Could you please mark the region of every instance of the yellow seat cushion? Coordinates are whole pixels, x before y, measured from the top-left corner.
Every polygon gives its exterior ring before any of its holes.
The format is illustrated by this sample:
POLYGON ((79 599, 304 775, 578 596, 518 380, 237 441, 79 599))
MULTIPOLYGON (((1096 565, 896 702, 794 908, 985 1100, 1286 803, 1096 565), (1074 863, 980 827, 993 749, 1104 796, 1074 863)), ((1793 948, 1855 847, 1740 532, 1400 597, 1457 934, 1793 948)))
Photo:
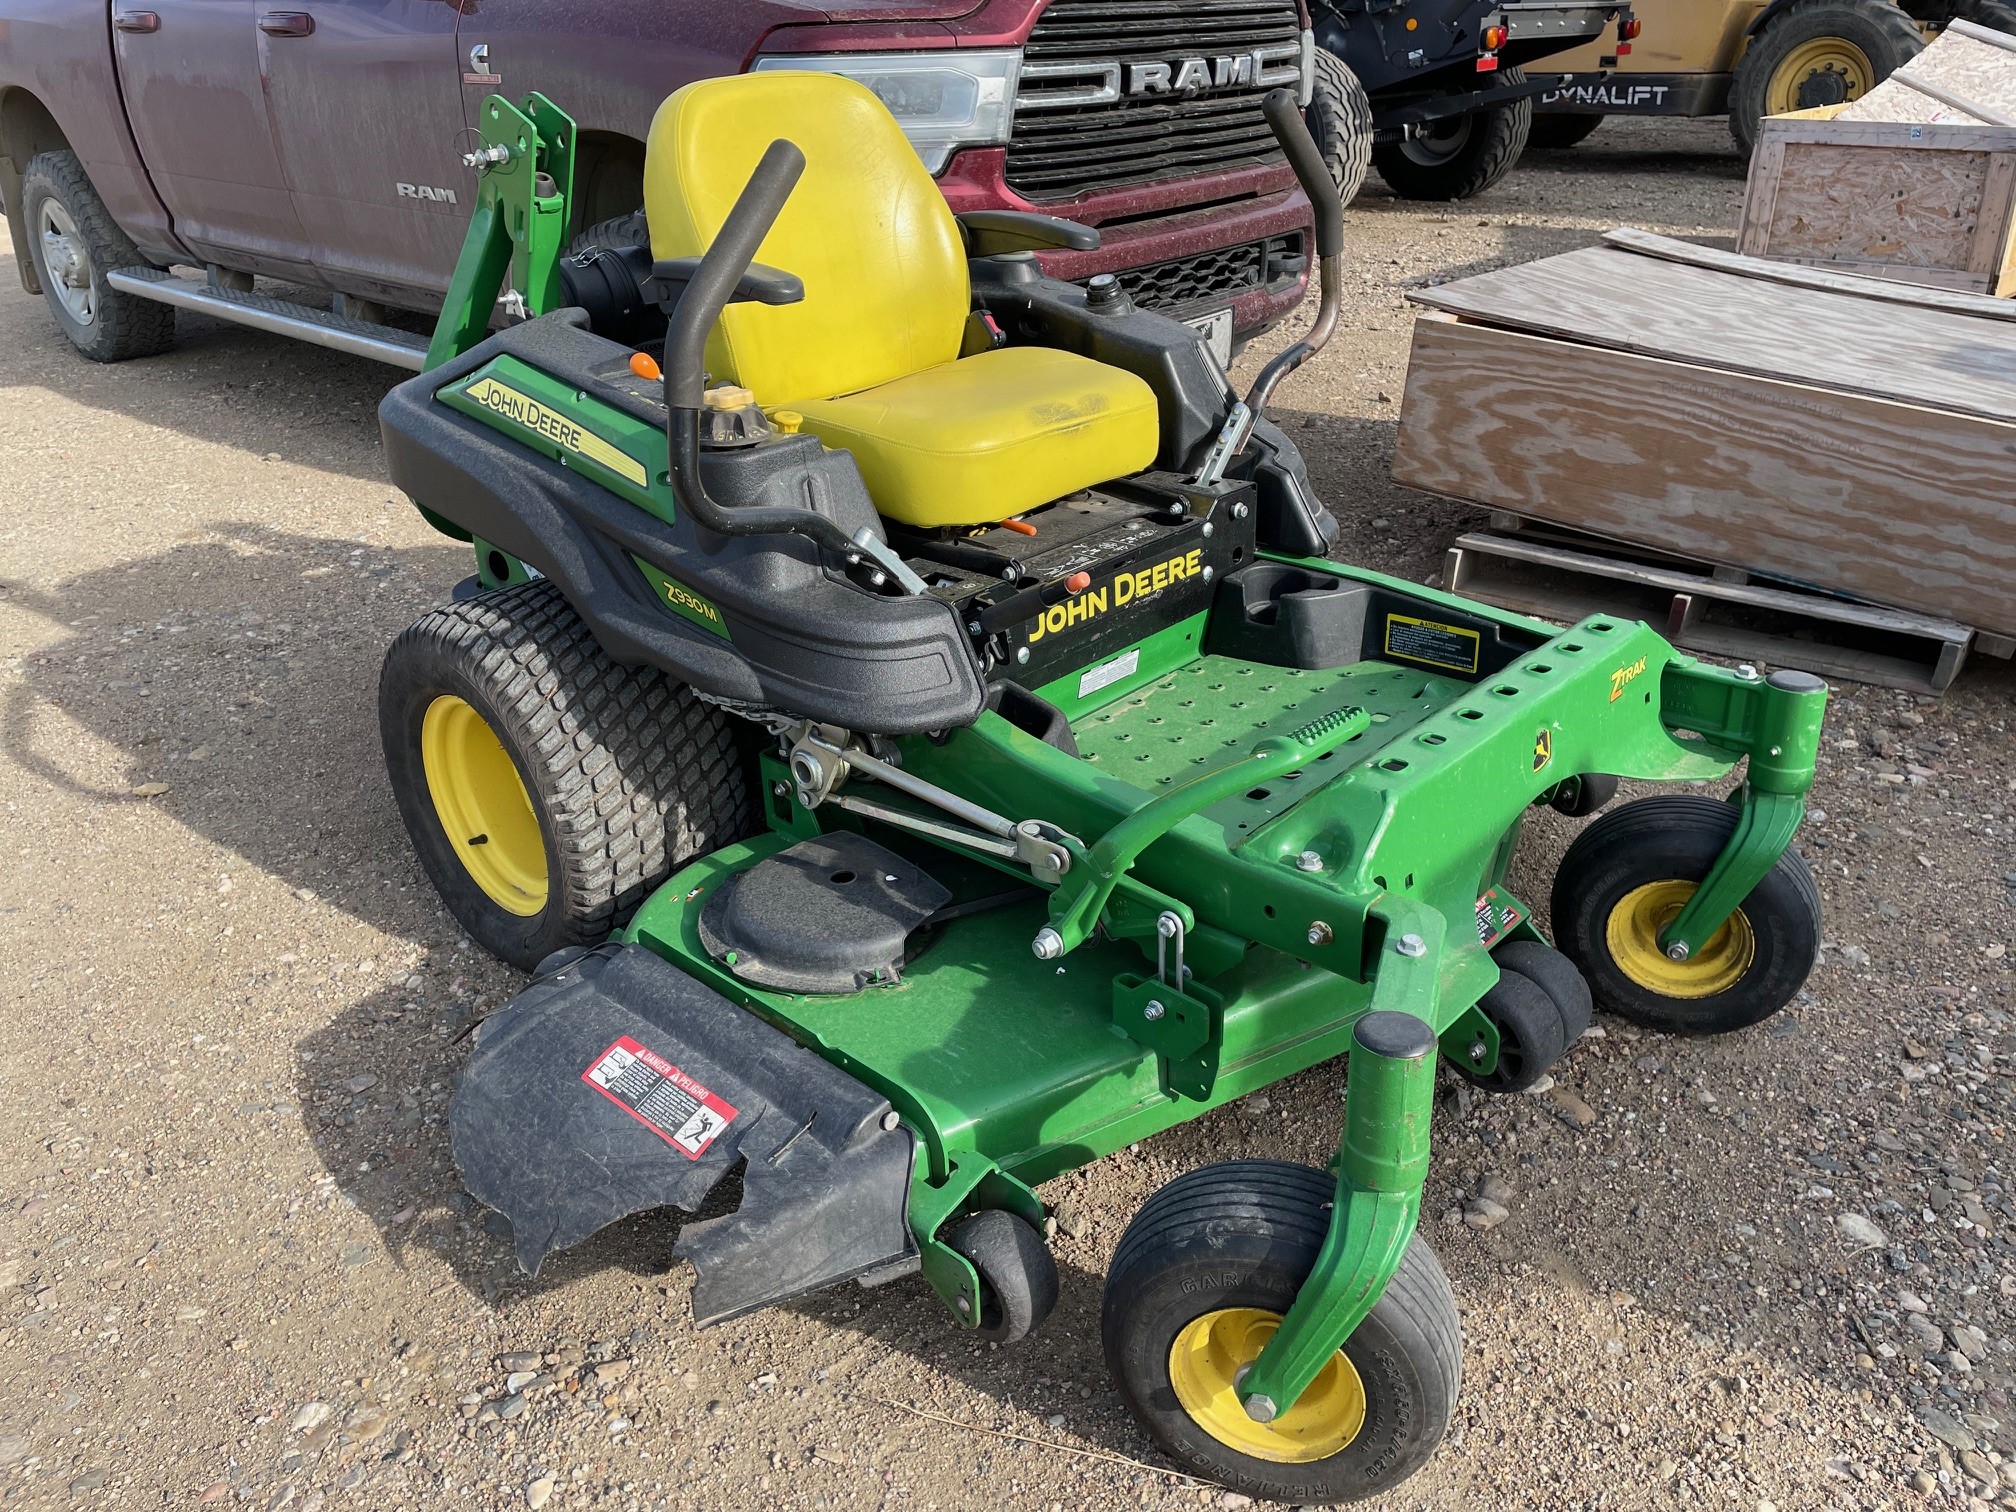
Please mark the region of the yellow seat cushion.
POLYGON ((1157 398, 1146 382, 1129 372, 1049 347, 1008 347, 945 363, 843 397, 798 401, 792 406, 826 445, 851 451, 880 513, 917 529, 998 522, 1091 485, 1147 468, 1159 448, 1157 398))

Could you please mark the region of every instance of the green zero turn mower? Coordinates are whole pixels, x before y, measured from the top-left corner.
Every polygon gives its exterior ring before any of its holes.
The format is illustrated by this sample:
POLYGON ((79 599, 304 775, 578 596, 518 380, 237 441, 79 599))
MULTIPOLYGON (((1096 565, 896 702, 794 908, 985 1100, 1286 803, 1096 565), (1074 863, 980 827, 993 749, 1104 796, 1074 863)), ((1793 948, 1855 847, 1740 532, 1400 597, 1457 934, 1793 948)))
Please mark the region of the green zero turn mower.
POLYGON ((700 1201, 739 1167, 740 1208, 682 1229, 702 1326, 850 1279, 876 1285, 919 1270, 962 1328, 1005 1342, 1038 1326, 1058 1295, 1038 1184, 1322 1061, 1349 1058, 1340 1144, 1327 1171, 1258 1158, 1197 1169, 1155 1194, 1118 1245, 1104 1295, 1103 1346, 1121 1395, 1184 1470, 1267 1498, 1330 1501, 1379 1493, 1421 1466, 1446 1430, 1461 1372, 1451 1288, 1417 1228, 1438 1062, 1486 1089, 1526 1088, 1588 1027, 1592 1005, 1671 1032, 1716 1033, 1761 1021, 1797 991, 1818 951, 1818 898, 1791 844, 1811 781, 1826 689, 1806 675, 1740 676, 1686 658, 1642 624, 1597 616, 1566 631, 1322 557, 1336 532, 1266 399, 1333 330, 1340 290, 1340 206, 1289 94, 1270 96, 1267 115, 1316 207, 1322 303, 1314 326, 1239 399, 1197 335, 1096 277, 1084 288, 1044 277, 1032 248, 1097 245, 1093 229, 1037 214, 952 214, 880 101, 848 79, 768 72, 690 84, 660 107, 646 163, 651 248, 563 258, 574 129, 548 100, 486 102, 480 200, 428 371, 391 392, 381 412, 391 474, 442 531, 473 541, 479 574, 394 642, 381 683, 382 732, 397 802, 429 874, 472 937, 537 980, 481 1025, 451 1112, 454 1152, 471 1193, 509 1217, 524 1267, 630 1213, 700 1201), (1529 810, 1595 811, 1621 776, 1702 784, 1749 766, 1729 797, 1655 796, 1598 817, 1569 850, 1552 890, 1553 947, 1504 881, 1529 810), (488 335, 497 304, 525 318, 488 335))

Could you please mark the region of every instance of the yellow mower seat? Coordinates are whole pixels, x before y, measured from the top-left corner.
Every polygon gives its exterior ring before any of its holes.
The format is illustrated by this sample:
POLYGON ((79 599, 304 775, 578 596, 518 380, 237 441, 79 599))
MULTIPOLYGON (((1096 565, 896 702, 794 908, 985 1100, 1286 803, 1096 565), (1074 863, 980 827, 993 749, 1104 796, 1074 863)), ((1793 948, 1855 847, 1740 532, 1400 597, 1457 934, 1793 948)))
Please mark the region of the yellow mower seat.
POLYGON ((700 81, 677 90, 657 110, 646 149, 645 200, 654 258, 704 254, 770 141, 787 137, 806 155, 805 173, 758 253, 757 261, 799 275, 806 298, 788 307, 736 303, 723 312, 707 348, 710 379, 749 388, 766 410, 795 410, 826 444, 852 452, 879 511, 918 528, 990 524, 1100 482, 1147 468, 1160 448, 1154 391, 1132 374, 1055 348, 1009 347, 958 357, 972 302, 964 251, 951 210, 886 107, 859 82, 820 72, 766 72, 700 81))

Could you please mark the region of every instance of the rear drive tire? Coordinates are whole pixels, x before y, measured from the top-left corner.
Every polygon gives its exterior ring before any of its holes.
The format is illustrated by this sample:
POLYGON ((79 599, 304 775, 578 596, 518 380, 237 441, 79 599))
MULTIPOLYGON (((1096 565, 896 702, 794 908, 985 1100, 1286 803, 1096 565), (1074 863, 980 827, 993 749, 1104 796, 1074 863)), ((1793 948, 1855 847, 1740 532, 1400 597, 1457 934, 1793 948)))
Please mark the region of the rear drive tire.
POLYGON ((175 329, 175 308, 116 290, 105 279, 111 269, 146 265, 146 260, 112 218, 74 153, 65 150, 40 153, 29 162, 22 179, 21 208, 34 271, 57 324, 80 353, 94 361, 107 363, 160 354, 173 346, 175 329))
POLYGON ((1376 1305, 1300 1400, 1267 1425, 1249 1419, 1237 1401, 1236 1384, 1311 1272, 1327 1232, 1337 1181, 1330 1173, 1274 1161, 1237 1161, 1195 1169, 1165 1186, 1143 1206, 1119 1243, 1105 1287, 1101 1323, 1104 1358, 1129 1409, 1165 1452, 1186 1471, 1256 1497, 1298 1505, 1327 1505, 1381 1494, 1401 1484, 1431 1457, 1450 1424, 1461 1381, 1461 1334, 1454 1298, 1436 1256, 1417 1232, 1376 1305))
POLYGON ((1747 159, 1763 116, 1858 99, 1924 48, 1923 37, 1914 21, 1892 0, 1799 0, 1775 16, 1751 42, 1734 70, 1729 99, 1729 123, 1734 142, 1747 159))
POLYGON ((981 1319, 974 1333, 990 1342, 1009 1343, 1021 1339, 1038 1327, 1053 1309, 1060 1293, 1056 1265, 1041 1236, 1026 1221, 999 1209, 982 1210, 963 1221, 946 1236, 946 1243, 973 1264, 981 1279, 981 1319))
POLYGON ((479 945, 527 972, 558 949, 601 943, 677 866, 747 835, 756 821, 749 776, 725 714, 655 668, 625 668, 612 662, 551 582, 534 581, 435 609, 403 632, 386 653, 378 697, 381 734, 394 795, 423 867, 451 912, 479 945))
MULTIPOLYGON (((1515 165, 1526 145, 1533 117, 1531 96, 1437 122, 1433 133, 1398 142, 1374 144, 1371 163, 1397 196, 1421 201, 1451 201, 1471 198, 1496 184, 1515 165)), ((1518 68, 1506 68, 1500 75, 1507 84, 1523 84, 1524 76, 1518 68)))
POLYGON ((1315 55, 1315 86, 1304 117, 1311 136, 1338 190, 1341 203, 1348 205, 1361 189, 1371 164, 1373 141, 1373 118, 1368 94, 1354 72, 1336 55, 1319 48, 1315 55))
POLYGON ((1551 112, 1536 112, 1531 125, 1527 145, 1529 149, 1546 150, 1560 150, 1574 147, 1594 133, 1606 119, 1602 114, 1551 112))

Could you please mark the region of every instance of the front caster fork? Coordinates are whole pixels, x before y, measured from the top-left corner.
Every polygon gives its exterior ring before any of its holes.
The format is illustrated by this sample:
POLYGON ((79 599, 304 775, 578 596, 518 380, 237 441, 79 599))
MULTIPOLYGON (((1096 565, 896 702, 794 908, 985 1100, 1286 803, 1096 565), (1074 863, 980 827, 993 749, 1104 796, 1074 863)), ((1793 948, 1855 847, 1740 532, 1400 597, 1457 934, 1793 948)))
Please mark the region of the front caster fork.
POLYGON ((1344 1129, 1337 1160, 1337 1191, 1328 1232, 1313 1268, 1280 1325, 1237 1387, 1250 1418, 1267 1423, 1289 1409, 1374 1307, 1399 1266, 1415 1230, 1428 1161, 1438 1039, 1430 1024, 1441 932, 1439 916, 1416 915, 1407 922, 1419 933, 1388 929, 1372 1010, 1357 1023, 1349 1056, 1344 1129), (1381 1003, 1405 1002, 1408 1011, 1379 1007, 1381 1003))

